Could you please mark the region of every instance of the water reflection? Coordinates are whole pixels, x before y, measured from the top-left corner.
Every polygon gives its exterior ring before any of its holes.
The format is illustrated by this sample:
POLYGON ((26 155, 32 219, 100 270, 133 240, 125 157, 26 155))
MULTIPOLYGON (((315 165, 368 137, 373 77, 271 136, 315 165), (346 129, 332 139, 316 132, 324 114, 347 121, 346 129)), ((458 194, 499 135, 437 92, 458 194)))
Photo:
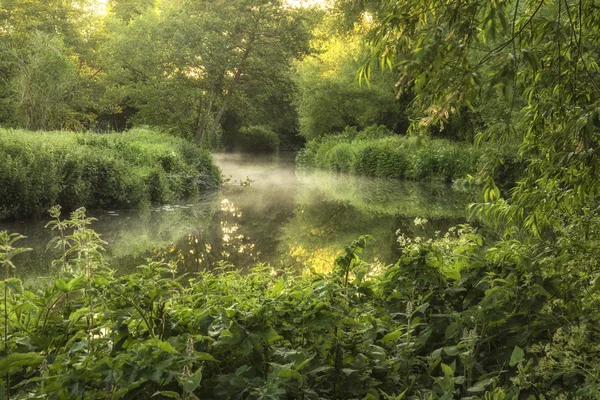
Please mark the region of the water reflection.
MULTIPOLYGON (((269 262, 274 268, 291 267, 302 268, 309 266, 318 271, 328 270, 340 250, 361 235, 370 234, 373 238, 363 255, 366 260, 383 264, 392 263, 397 256, 397 230, 411 236, 433 236, 436 231, 445 231, 451 226, 465 221, 465 205, 472 200, 470 194, 453 192, 448 186, 356 177, 318 172, 311 173, 294 171, 293 159, 284 157, 260 159, 231 155, 217 155, 217 161, 230 181, 223 189, 188 204, 177 204, 138 211, 119 210, 93 214, 98 220, 92 225, 108 243, 107 256, 112 266, 120 271, 129 271, 148 257, 179 261, 181 272, 192 272, 216 267, 219 263, 226 262, 244 269, 258 262, 269 262), (430 221, 423 226, 413 224, 415 217, 425 217, 430 221)), ((43 229, 44 221, 32 221, 24 223, 1 224, 0 228, 19 232, 29 237, 20 244, 36 250, 21 256, 19 276, 30 277, 51 274, 50 261, 57 255, 44 247, 51 235, 43 229)))

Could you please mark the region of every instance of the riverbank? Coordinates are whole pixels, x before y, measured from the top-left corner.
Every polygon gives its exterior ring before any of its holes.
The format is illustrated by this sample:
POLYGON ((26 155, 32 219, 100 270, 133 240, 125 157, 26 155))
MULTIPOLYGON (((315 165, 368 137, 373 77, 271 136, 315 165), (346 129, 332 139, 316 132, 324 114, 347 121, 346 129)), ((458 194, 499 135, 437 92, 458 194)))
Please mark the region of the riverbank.
POLYGON ((309 141, 304 150, 298 153, 296 161, 299 168, 315 168, 366 176, 419 181, 438 181, 450 183, 466 179, 469 175, 474 176, 483 168, 494 166, 492 176, 498 185, 506 188, 514 185, 524 169, 524 164, 518 156, 516 148, 509 146, 498 149, 487 147, 477 147, 465 142, 453 142, 441 139, 417 139, 394 135, 371 137, 362 133, 350 136, 346 134, 309 141))
POLYGON ((37 217, 56 204, 70 210, 83 206, 92 209, 138 208, 150 204, 159 204, 195 196, 220 184, 221 176, 209 153, 203 151, 185 140, 143 129, 136 129, 122 133, 103 134, 60 132, 37 132, 1 129, 0 135, 0 220, 37 217))

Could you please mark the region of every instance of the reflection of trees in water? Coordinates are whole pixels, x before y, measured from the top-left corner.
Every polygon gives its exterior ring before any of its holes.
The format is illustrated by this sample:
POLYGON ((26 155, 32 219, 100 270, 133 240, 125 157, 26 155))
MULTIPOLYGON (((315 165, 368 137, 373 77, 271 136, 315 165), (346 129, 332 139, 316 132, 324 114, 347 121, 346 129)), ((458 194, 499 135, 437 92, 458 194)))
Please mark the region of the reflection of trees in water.
POLYGON ((384 213, 390 215, 437 217, 465 217, 465 206, 476 199, 473 193, 456 191, 446 184, 438 183, 423 183, 376 178, 369 178, 345 175, 344 174, 336 175, 320 173, 301 175, 300 179, 309 189, 302 192, 299 201, 303 203, 309 203, 316 192, 320 192, 328 199, 346 202, 366 213, 384 213))
POLYGON ((427 238, 446 232, 451 226, 465 222, 465 205, 448 194, 453 194, 447 186, 434 185, 429 187, 407 183, 384 181, 374 185, 368 181, 343 177, 345 179, 312 180, 312 189, 300 194, 293 218, 284 227, 279 251, 290 259, 290 263, 302 267, 312 267, 320 271, 331 268, 332 263, 343 247, 362 235, 368 234, 374 237, 361 256, 365 261, 388 264, 395 262, 399 254, 396 234, 398 230, 411 237, 421 236, 427 238), (428 218, 429 222, 423 226, 417 226, 414 222, 416 216, 428 218))
MULTIPOLYGON (((107 256, 113 268, 128 273, 148 257, 179 261, 181 273, 215 268, 223 260, 242 269, 260 261, 271 263, 275 268, 310 265, 318 269, 330 268, 337 254, 359 236, 369 233, 373 238, 362 255, 365 260, 387 263, 395 262, 397 255, 396 231, 400 229, 405 235, 432 237, 437 230, 444 232, 449 227, 464 220, 466 200, 444 185, 429 185, 328 174, 303 175, 297 180, 288 173, 284 174, 278 171, 276 180, 253 184, 249 187, 232 186, 204 198, 193 205, 170 205, 149 210, 95 215, 100 219, 92 225, 108 243, 107 256), (428 218, 429 222, 422 228, 413 223, 416 216, 428 218)), ((33 252, 21 255, 21 277, 48 275, 50 262, 57 256, 51 251, 44 251, 50 236, 43 228, 43 222, 8 228, 31 237, 22 245, 35 248, 33 252)))
MULTIPOLYGON (((92 223, 91 227, 98 232, 103 240, 107 242, 105 256, 112 267, 122 273, 131 272, 147 258, 158 252, 168 251, 176 243, 196 227, 205 225, 207 220, 212 220, 216 211, 216 202, 219 198, 215 195, 203 197, 199 203, 184 205, 172 205, 144 210, 111 212, 107 213, 88 213, 98 219, 92 223)), ((29 221, 24 224, 3 224, 1 229, 23 233, 27 238, 20 244, 33 248, 31 252, 23 253, 16 261, 20 267, 18 271, 20 277, 25 280, 51 275, 55 272, 50 267, 53 260, 60 256, 55 248, 45 248, 51 237, 51 232, 44 228, 45 221, 29 221)))
POLYGON ((385 263, 391 262, 390 243, 395 240, 394 219, 382 214, 367 214, 344 202, 327 200, 323 198, 308 204, 298 204, 294 217, 284 227, 281 241, 280 250, 282 254, 286 254, 291 264, 300 267, 311 267, 318 271, 324 271, 331 268, 333 261, 344 247, 360 236, 366 234, 372 235, 373 239, 364 251, 362 258, 369 261, 377 261, 385 263))
POLYGON ((329 269, 342 248, 363 234, 368 234, 374 237, 362 255, 365 260, 387 264, 395 262, 398 255, 396 230, 400 230, 408 236, 434 237, 436 231, 444 232, 451 226, 464 221, 464 205, 450 196, 448 187, 405 184, 383 180, 374 185, 364 181, 330 176, 328 180, 312 181, 310 186, 301 186, 296 190, 290 190, 290 186, 264 188, 252 187, 229 187, 215 202, 214 211, 211 215, 168 246, 155 248, 154 257, 179 261, 181 273, 215 268, 220 262, 225 261, 239 268, 246 268, 258 262, 269 262, 276 268, 309 265, 318 270, 329 269), (415 215, 428 218, 429 222, 422 227, 414 224, 415 215))
POLYGON ((215 268, 222 260, 240 268, 246 268, 258 262, 269 262, 276 266, 279 260, 278 245, 280 238, 279 228, 292 216, 292 203, 289 198, 290 193, 284 194, 273 192, 256 191, 251 188, 242 188, 238 190, 228 189, 220 201, 218 210, 206 224, 192 231, 169 248, 156 250, 154 256, 179 261, 181 271, 190 272, 215 268))

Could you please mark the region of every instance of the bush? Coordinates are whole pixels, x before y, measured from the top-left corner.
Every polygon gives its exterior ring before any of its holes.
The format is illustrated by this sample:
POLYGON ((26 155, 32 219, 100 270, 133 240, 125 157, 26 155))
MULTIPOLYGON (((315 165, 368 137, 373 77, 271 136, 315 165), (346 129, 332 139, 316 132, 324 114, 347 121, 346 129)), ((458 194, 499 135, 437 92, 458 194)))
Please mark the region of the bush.
POLYGON ((354 149, 350 143, 341 143, 334 146, 328 154, 326 162, 330 170, 335 171, 344 172, 348 172, 354 162, 355 158, 355 154, 354 149))
MULTIPOLYGON (((421 181, 426 180, 449 182, 464 178, 468 175, 477 172, 483 150, 466 143, 459 143, 442 140, 417 141, 394 135, 383 126, 373 126, 359 132, 354 129, 347 129, 340 135, 320 140, 313 140, 308 142, 305 149, 297 157, 297 164, 302 167, 315 167, 340 172, 347 172, 359 175, 372 176, 385 178, 406 179, 421 181)), ((509 175, 506 171, 498 177, 502 178, 509 175)))
POLYGON ((183 140, 145 130, 135 130, 120 134, 80 134, 61 132, 37 132, 0 130, 0 193, 0 219, 39 216, 54 204, 60 204, 68 210, 83 206, 94 209, 123 208, 135 208, 148 203, 159 203, 189 197, 220 183, 220 173, 209 154, 183 140))
POLYGON ((252 126, 241 128, 238 133, 231 138, 225 146, 228 151, 236 151, 252 153, 273 153, 278 151, 280 142, 278 135, 272 129, 262 126, 252 126))
MULTIPOLYGON (((344 248, 327 271, 303 273, 262 264, 245 271, 222 262, 217 269, 177 278, 177 264, 149 260, 132 274, 117 274, 108 268, 102 251, 89 251, 103 244, 94 231, 86 226, 83 210, 78 210, 68 219, 54 220, 49 223, 58 238, 64 235, 68 250, 54 264, 62 268, 41 289, 32 291, 15 278, 5 280, 3 329, 5 333, 0 385, 3 398, 101 399, 105 398, 246 399, 597 399, 600 386, 600 364, 598 360, 600 308, 594 305, 598 283, 598 218, 591 220, 592 234, 584 243, 587 252, 572 252, 571 236, 581 243, 582 225, 570 225, 556 248, 548 248, 544 241, 529 243, 513 240, 490 243, 467 224, 456 227, 437 239, 398 237, 400 259, 390 266, 370 265, 359 258, 369 239, 363 236, 344 248), (543 253, 534 250, 542 244, 543 253)), ((0 231, 0 259, 6 262, 23 250, 15 246, 20 236, 0 231)), ((417 218, 414 224, 422 227, 424 221, 417 218)), ((61 213, 55 208, 52 213, 57 219, 61 213)))

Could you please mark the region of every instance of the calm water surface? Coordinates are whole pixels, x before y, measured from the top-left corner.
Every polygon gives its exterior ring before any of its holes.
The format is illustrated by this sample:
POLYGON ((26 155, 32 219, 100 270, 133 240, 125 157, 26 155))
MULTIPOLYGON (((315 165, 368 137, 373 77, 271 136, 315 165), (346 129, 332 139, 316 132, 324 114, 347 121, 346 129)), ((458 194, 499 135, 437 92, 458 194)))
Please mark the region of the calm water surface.
MULTIPOLYGON (((182 272, 191 272, 214 267, 224 261, 244 269, 259 262, 269 263, 276 268, 285 267, 328 269, 341 249, 361 235, 370 234, 374 238, 361 257, 369 262, 393 263, 397 257, 397 231, 412 236, 432 236, 466 220, 465 206, 474 199, 469 194, 455 191, 443 184, 421 184, 382 179, 366 178, 320 172, 295 171, 293 157, 286 156, 261 158, 218 154, 215 158, 229 181, 222 189, 194 201, 157 207, 146 210, 119 210, 89 213, 97 219, 92 226, 106 242, 106 257, 112 267, 120 271, 130 271, 149 257, 178 260, 182 272), (423 226, 413 224, 416 217, 425 218, 429 221, 423 226)), ((52 235, 44 226, 47 221, 0 222, 0 231, 5 229, 28 236, 18 244, 35 249, 17 257, 18 275, 29 280, 52 275, 51 262, 57 255, 53 249, 45 249, 52 235)))

